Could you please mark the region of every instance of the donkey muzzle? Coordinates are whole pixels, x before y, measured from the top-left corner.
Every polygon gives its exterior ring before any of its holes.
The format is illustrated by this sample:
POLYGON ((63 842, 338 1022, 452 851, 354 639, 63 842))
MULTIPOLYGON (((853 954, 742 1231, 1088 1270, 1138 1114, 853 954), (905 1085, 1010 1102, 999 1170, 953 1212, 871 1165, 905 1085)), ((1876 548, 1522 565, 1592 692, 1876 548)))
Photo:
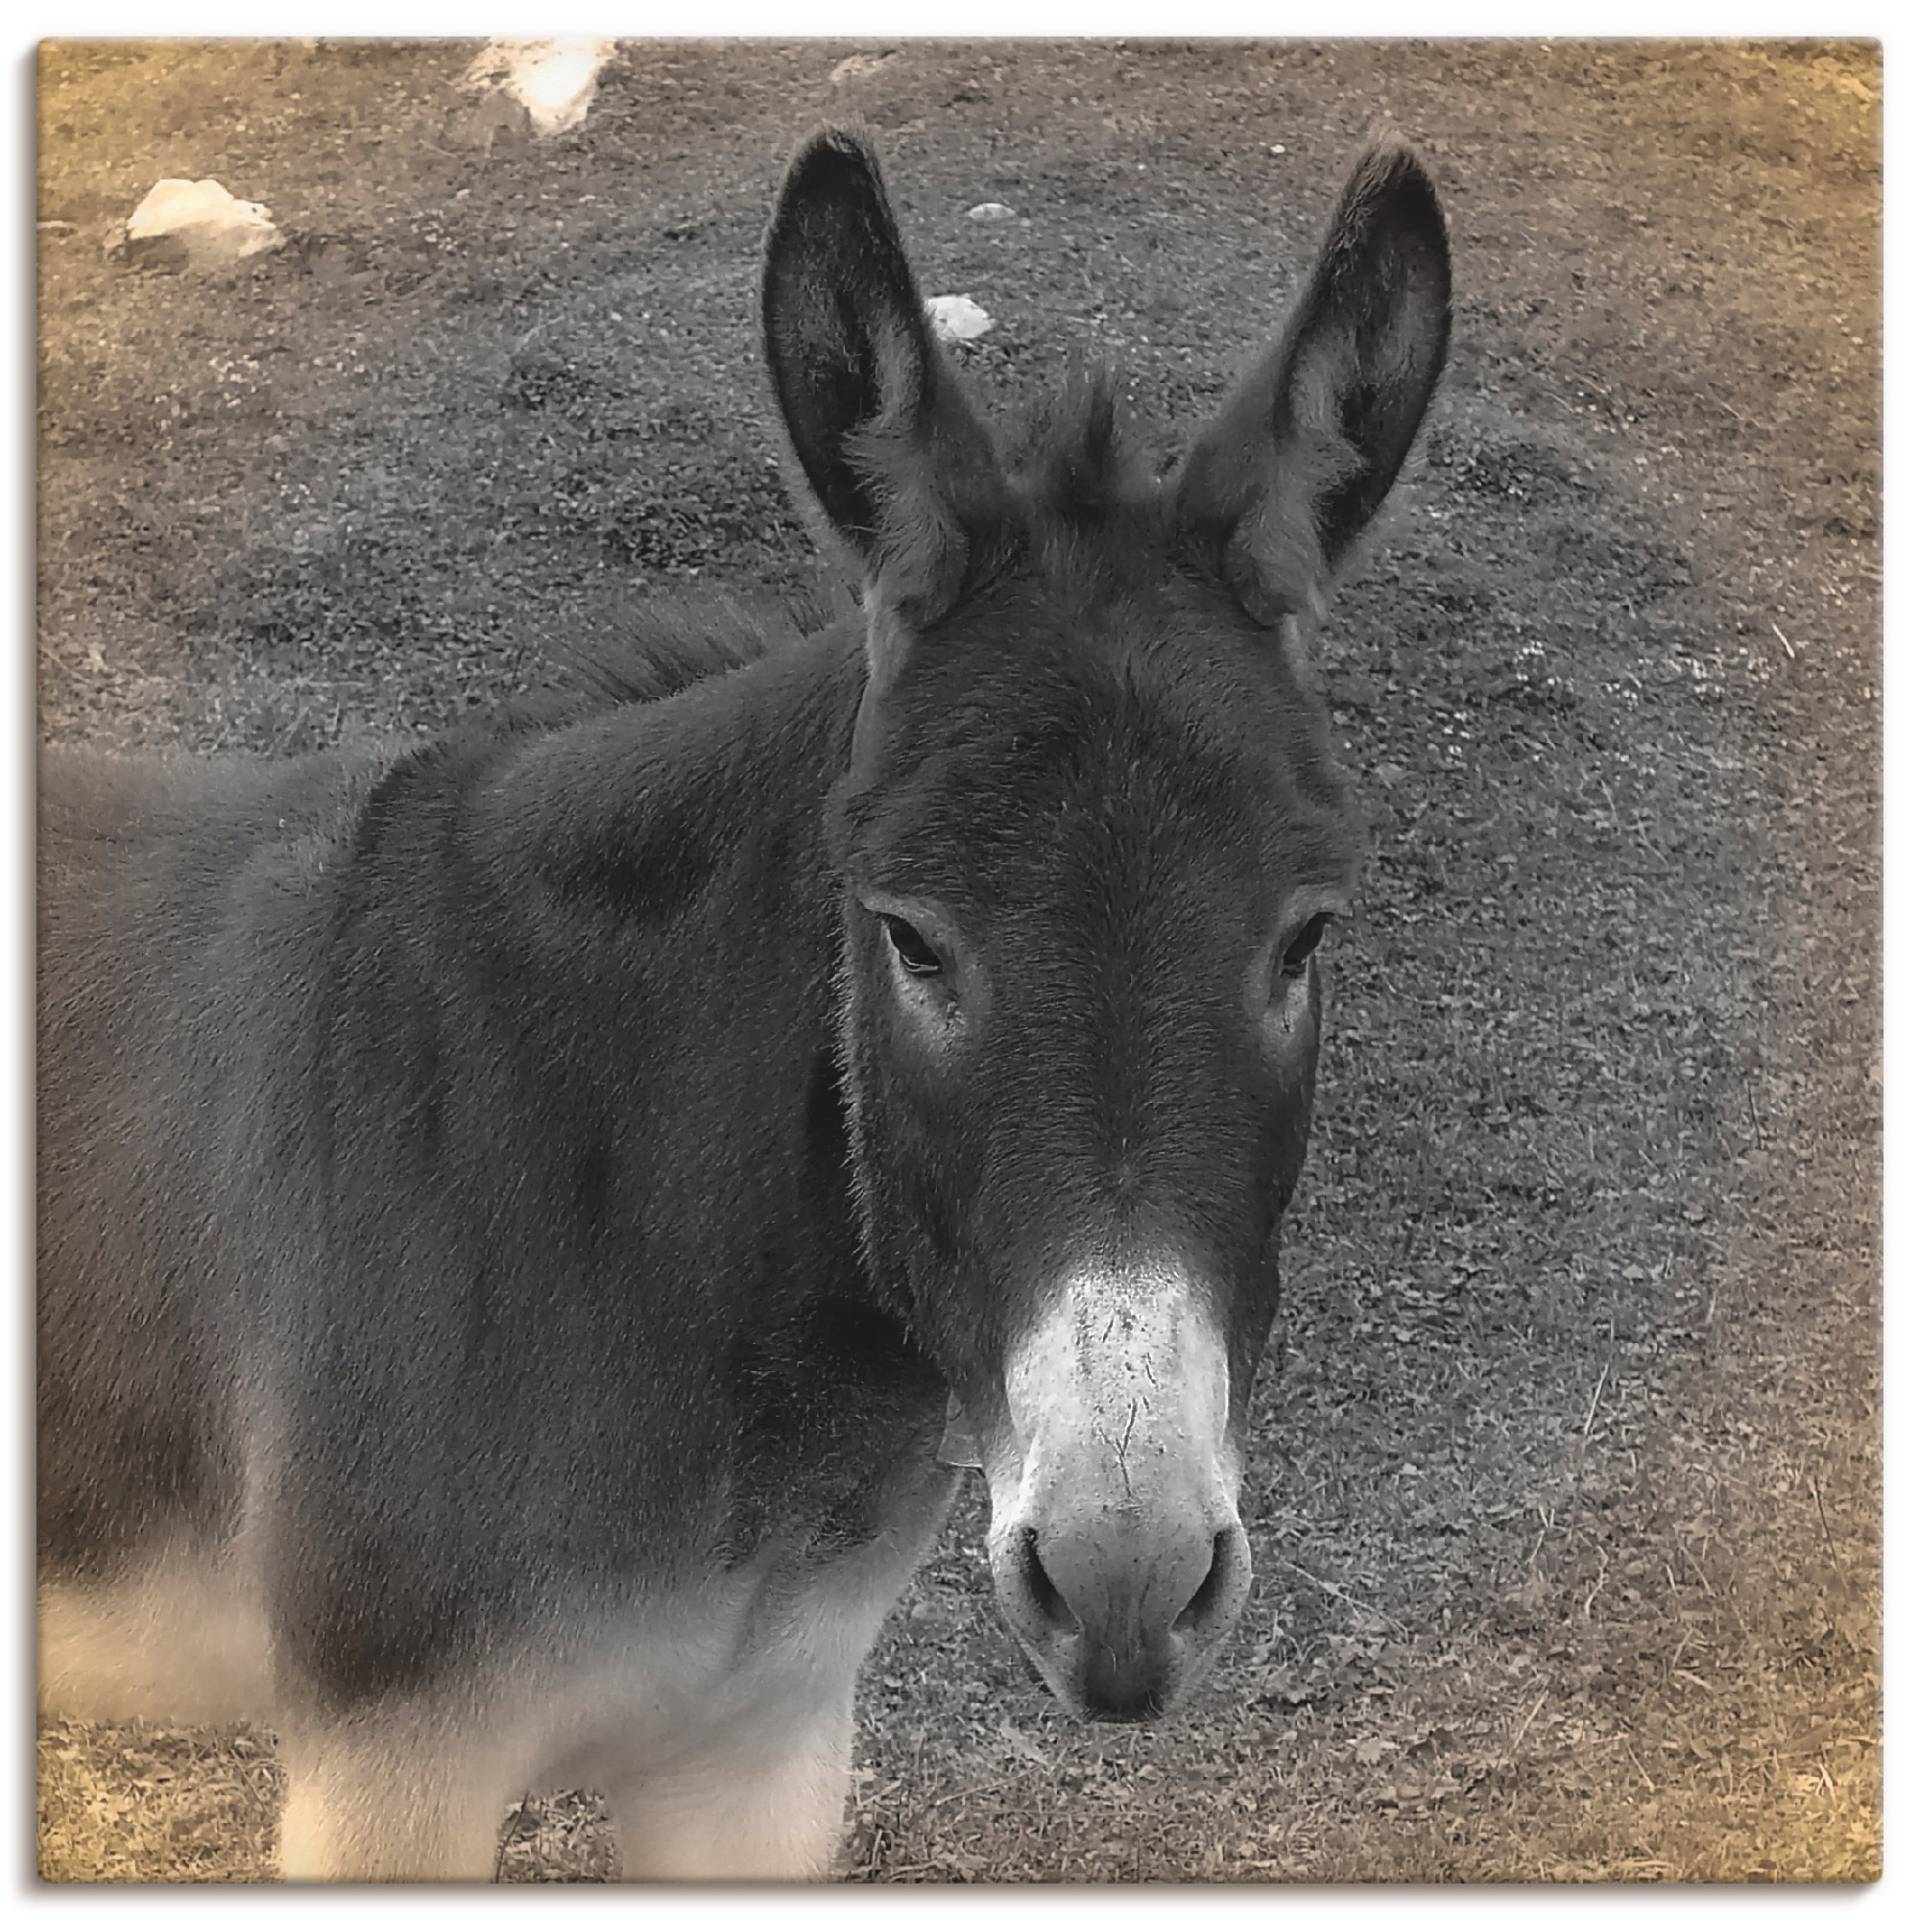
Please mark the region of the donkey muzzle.
POLYGON ((995 1504, 989 1551, 997 1589, 1014 1629, 1057 1696, 1095 1719, 1142 1719, 1164 1713, 1236 1619, 1250 1584, 1248 1545, 1236 1510, 1237 1466, 1227 1429, 1228 1371, 1224 1345, 1192 1289, 1175 1273, 1159 1270, 1075 1274, 1012 1358, 1006 1376, 1012 1442, 987 1463, 995 1504))

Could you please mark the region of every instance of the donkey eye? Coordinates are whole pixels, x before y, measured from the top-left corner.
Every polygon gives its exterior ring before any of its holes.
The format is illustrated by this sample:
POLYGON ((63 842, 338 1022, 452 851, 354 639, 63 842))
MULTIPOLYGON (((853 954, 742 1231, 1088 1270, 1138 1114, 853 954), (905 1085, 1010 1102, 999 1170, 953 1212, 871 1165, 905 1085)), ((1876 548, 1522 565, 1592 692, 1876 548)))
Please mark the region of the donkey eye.
POLYGON ((936 977, 944 971, 944 964, 939 954, 908 921, 893 915, 882 915, 881 919, 887 938, 902 969, 910 975, 918 977, 936 977))
POLYGON ((1288 975, 1299 975, 1319 945, 1332 916, 1321 912, 1310 919, 1284 951, 1281 962, 1281 973, 1288 975))

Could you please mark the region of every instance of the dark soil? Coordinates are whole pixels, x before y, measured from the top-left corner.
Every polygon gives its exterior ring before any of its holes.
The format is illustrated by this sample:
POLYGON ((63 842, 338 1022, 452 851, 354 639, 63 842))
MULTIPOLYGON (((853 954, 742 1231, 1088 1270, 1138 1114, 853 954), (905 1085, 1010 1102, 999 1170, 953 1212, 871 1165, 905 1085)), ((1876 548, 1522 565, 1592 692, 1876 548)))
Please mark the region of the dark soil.
MULTIPOLYGON (((782 472, 754 331, 756 247, 785 155, 822 118, 862 116, 877 135, 927 293, 970 292, 997 326, 959 354, 979 390, 1010 413, 1089 349, 1124 364, 1138 408, 1170 444, 1273 328, 1362 126, 1383 109, 1426 147, 1452 210, 1460 294, 1453 370, 1391 525, 1342 595, 1328 649, 1337 719, 1374 824, 1366 909, 1336 953, 1317 1143, 1291 1232, 1288 1314, 1261 1400, 1248 1488, 1259 1585, 1235 1647, 1191 1713, 1150 1731, 1075 1727, 1036 1689, 993 1610, 970 1496, 869 1669, 845 1869, 855 1879, 1860 1879, 1880 1856, 1879 54, 1862 44, 903 45, 844 85, 829 78, 850 44, 633 46, 580 132, 536 147, 454 93, 467 46, 53 44, 42 61, 41 236, 41 721, 47 736, 288 752, 365 728, 428 728, 535 679, 550 652, 693 578, 791 590, 817 573, 782 472), (106 230, 165 174, 213 177, 270 207, 294 245, 222 283, 127 269, 102 253, 106 230), (1002 226, 963 217, 989 198, 1017 210, 1002 226)), ((248 1878, 271 1872, 272 1739, 59 1724, 42 1731, 41 1870, 53 1878, 248 1878)), ((512 1878, 597 1875, 609 1856, 595 1802, 570 1793, 520 1810, 503 1854, 512 1878)))

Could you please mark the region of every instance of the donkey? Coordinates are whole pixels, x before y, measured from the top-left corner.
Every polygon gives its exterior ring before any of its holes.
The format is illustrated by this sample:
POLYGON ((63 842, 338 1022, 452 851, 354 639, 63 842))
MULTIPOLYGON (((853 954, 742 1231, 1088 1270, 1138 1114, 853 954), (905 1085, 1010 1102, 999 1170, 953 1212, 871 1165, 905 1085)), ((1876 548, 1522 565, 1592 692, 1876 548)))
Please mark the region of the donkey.
POLYGON ((1450 326, 1449 245, 1429 174, 1390 136, 1364 151, 1280 337, 1165 475, 1151 471, 1101 380, 1082 380, 1016 458, 995 444, 929 331, 872 153, 828 130, 792 162, 766 244, 762 321, 775 394, 806 489, 860 578, 861 609, 813 634, 681 651, 648 683, 394 754, 248 766, 43 755, 40 887, 39 1527, 41 1700, 48 1711, 271 1718, 285 1740, 284 1873, 298 1879, 488 1878, 504 1806, 543 1781, 604 1786, 631 1877, 810 1877, 830 1869, 843 1813, 856 1672, 945 1513, 963 1462, 987 1475, 990 1573, 1013 1632, 1054 1694, 1080 1716, 1133 1721, 1167 1712, 1230 1631, 1251 1578, 1237 1499, 1250 1385, 1279 1297, 1275 1236, 1305 1157, 1322 1007, 1315 948, 1354 888, 1359 837, 1306 647, 1331 577, 1393 485, 1441 370, 1450 326))

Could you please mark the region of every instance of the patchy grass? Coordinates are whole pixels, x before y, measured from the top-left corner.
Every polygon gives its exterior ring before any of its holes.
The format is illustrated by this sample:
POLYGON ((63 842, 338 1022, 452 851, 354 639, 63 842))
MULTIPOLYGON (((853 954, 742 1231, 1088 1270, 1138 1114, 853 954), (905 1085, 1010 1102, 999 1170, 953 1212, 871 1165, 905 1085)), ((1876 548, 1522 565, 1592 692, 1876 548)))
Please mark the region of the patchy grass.
MULTIPOLYGON (((41 216, 78 229, 42 237, 41 723, 47 735, 289 751, 365 727, 428 727, 526 681, 551 637, 617 618, 622 599, 698 575, 791 589, 814 565, 785 496, 752 326, 756 242, 786 150, 821 117, 858 112, 875 127, 928 292, 971 292, 999 323, 961 358, 1002 408, 1034 394, 1077 349, 1121 358, 1140 409, 1172 436, 1271 328, 1360 126, 1385 106, 1433 155, 1454 217, 1460 295, 1454 370, 1395 527, 1343 595, 1326 662, 1337 721, 1375 829, 1365 912, 1335 954, 1321 1112, 1248 1479, 1258 1587, 1237 1641, 1193 1712, 1151 1730, 1073 1727, 1038 1689, 992 1610, 972 1497, 898 1613, 866 1678, 845 1869, 856 1880, 1870 1879, 1880 1864, 1878 57, 1858 45, 904 46, 844 88, 827 81, 846 45, 635 47, 579 134, 531 151, 478 127, 450 89, 460 47, 52 47, 43 59, 41 216), (272 207, 296 246, 221 288, 114 270, 94 242, 166 172, 212 175, 272 207), (993 197, 1021 218, 979 227, 963 211, 993 197)), ((49 1878, 249 1878, 271 1871, 272 1739, 56 1725, 41 1732, 41 1869, 49 1878)), ((502 1836, 507 1878, 599 1877, 610 1857, 593 1801, 529 1801, 502 1836)))

